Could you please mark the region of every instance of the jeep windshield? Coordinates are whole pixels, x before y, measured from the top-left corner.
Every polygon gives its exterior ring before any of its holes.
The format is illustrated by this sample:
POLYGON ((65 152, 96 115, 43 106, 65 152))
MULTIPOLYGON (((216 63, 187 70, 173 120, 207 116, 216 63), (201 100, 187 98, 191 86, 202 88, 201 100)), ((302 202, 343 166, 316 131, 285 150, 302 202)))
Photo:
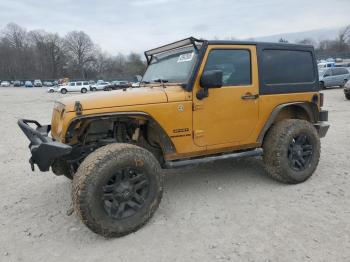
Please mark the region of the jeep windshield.
POLYGON ((142 80, 143 83, 151 83, 160 82, 167 83, 165 82, 174 83, 187 83, 189 79, 196 61, 197 59, 197 54, 196 50, 192 47, 185 47, 154 55, 153 56, 150 63, 147 68, 142 80))

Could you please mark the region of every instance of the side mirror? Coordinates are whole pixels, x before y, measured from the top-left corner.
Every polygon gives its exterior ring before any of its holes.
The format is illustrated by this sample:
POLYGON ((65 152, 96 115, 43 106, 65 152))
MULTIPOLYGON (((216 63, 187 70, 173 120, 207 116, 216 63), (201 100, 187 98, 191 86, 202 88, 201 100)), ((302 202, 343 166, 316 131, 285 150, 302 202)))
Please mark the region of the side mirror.
POLYGON ((222 87, 222 82, 223 72, 220 70, 211 70, 209 71, 205 71, 202 75, 200 81, 200 86, 204 88, 218 88, 222 87))
POLYGON ((196 97, 200 100, 206 97, 208 97, 209 94, 208 89, 211 88, 218 88, 222 87, 222 82, 223 72, 220 70, 208 70, 210 71, 205 71, 202 75, 200 79, 200 86, 203 88, 197 92, 196 97))

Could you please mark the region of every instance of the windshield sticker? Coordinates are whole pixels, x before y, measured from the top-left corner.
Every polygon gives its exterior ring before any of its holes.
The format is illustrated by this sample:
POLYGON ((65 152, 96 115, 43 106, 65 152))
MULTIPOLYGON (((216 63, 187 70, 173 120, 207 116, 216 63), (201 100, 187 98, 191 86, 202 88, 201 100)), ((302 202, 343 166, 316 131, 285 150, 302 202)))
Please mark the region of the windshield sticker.
POLYGON ((190 52, 192 53, 188 53, 180 55, 177 62, 178 63, 190 61, 192 60, 194 56, 194 52, 190 52))

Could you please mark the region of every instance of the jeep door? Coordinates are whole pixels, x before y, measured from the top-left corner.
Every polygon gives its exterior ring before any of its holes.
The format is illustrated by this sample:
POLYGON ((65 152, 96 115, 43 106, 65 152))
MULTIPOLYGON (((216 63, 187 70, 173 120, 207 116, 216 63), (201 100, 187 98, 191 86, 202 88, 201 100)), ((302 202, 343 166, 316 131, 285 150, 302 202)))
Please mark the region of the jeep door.
POLYGON ((197 146, 205 146, 225 144, 231 145, 239 143, 242 141, 247 142, 255 127, 258 120, 259 93, 258 82, 258 75, 256 49, 255 45, 209 45, 206 52, 195 83, 193 98, 194 104, 193 119, 194 141, 197 146), (196 98, 196 93, 201 89, 200 84, 200 78, 203 72, 211 70, 221 70, 223 74, 222 78, 223 86, 220 88, 209 88, 209 92, 208 97, 201 99, 196 98))

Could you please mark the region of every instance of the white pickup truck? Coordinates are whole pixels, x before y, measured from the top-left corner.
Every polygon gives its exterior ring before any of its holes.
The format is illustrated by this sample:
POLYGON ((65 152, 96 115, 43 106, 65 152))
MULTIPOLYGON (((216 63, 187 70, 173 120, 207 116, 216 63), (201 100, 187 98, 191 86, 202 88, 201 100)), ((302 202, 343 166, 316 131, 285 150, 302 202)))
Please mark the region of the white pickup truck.
POLYGON ((63 94, 65 94, 68 92, 78 92, 85 93, 89 90, 90 86, 88 81, 77 81, 75 82, 68 82, 68 84, 67 85, 63 85, 59 87, 57 91, 63 94))

